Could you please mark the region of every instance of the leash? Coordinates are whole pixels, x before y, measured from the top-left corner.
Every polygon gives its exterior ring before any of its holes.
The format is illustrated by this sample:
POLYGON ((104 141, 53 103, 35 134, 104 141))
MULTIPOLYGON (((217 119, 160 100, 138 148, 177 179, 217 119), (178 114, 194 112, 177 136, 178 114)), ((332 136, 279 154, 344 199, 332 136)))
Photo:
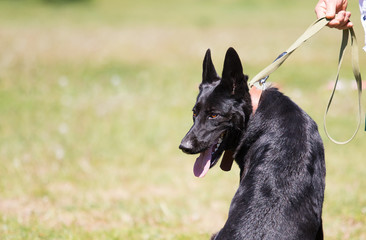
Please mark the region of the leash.
MULTIPOLYGON (((328 102, 326 110, 324 116, 324 129, 327 136, 330 140, 337 144, 345 144, 351 141, 356 135, 359 129, 361 122, 361 104, 362 82, 361 75, 359 70, 358 55, 358 51, 357 40, 353 28, 348 28, 350 29, 343 30, 343 35, 340 50, 338 62, 338 66, 335 84, 332 93, 328 102), (338 141, 331 137, 327 129, 326 122, 326 118, 334 96, 339 77, 341 67, 345 50, 348 44, 349 35, 351 36, 352 58, 353 73, 357 84, 358 92, 358 123, 356 129, 353 134, 351 138, 345 141, 338 141)), ((279 55, 274 62, 273 62, 256 75, 251 80, 248 84, 250 88, 254 86, 260 89, 265 89, 266 80, 268 79, 269 75, 279 68, 286 59, 299 47, 310 38, 318 32, 324 27, 328 24, 329 20, 324 17, 317 20, 284 52, 279 55)))

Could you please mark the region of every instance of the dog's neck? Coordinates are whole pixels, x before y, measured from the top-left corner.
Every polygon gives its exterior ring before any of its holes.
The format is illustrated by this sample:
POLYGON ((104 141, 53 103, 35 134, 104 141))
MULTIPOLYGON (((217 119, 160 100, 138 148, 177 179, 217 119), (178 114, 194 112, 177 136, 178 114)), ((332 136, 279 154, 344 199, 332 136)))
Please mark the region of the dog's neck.
MULTIPOLYGON (((240 181, 246 173, 249 165, 249 161, 248 163, 245 159, 245 156, 249 148, 251 142, 256 141, 253 139, 248 139, 247 136, 248 135, 246 129, 247 131, 248 124, 246 124, 245 129, 241 134, 241 139, 244 139, 244 141, 238 142, 237 147, 233 152, 234 152, 234 155, 233 156, 240 170, 240 181)), ((254 116, 255 115, 251 114, 249 120, 254 116)))
POLYGON ((262 94, 262 90, 255 87, 252 87, 249 92, 251 97, 252 107, 253 110, 252 114, 254 114, 258 106, 261 95, 262 94))
POLYGON ((245 175, 249 167, 250 162, 245 160, 245 156, 248 150, 249 150, 249 146, 256 140, 255 134, 249 133, 247 131, 249 122, 254 116, 256 110, 257 110, 262 92, 263 91, 254 87, 252 88, 251 88, 249 92, 250 94, 251 110, 248 117, 245 122, 243 132, 242 130, 238 139, 242 139, 242 141, 238 140, 237 145, 236 143, 236 148, 231 150, 232 154, 233 152, 233 157, 238 165, 238 166, 240 170, 240 179, 242 179, 245 175), (240 151, 240 155, 238 154, 240 151))

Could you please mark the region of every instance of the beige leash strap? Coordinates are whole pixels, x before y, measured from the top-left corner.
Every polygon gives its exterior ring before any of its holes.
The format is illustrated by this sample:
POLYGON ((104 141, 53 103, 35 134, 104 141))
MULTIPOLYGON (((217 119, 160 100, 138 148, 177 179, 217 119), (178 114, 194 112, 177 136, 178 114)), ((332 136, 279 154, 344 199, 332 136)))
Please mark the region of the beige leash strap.
POLYGON ((362 115, 361 117, 361 102, 362 86, 362 82, 361 75, 359 70, 358 51, 357 40, 353 28, 343 30, 343 36, 339 55, 338 66, 337 74, 335 84, 331 95, 325 112, 323 121, 325 133, 326 133, 327 137, 335 143, 340 144, 346 144, 350 142, 356 135, 360 127, 362 115), (349 35, 351 35, 351 43, 352 51, 351 49, 353 72, 357 84, 358 92, 358 121, 356 129, 353 134, 351 138, 345 141, 338 141, 331 137, 327 129, 326 124, 326 117, 332 102, 336 89, 339 78, 340 69, 342 64, 344 53, 348 43, 349 35))
POLYGON ((279 56, 276 60, 264 69, 251 79, 252 80, 248 83, 250 88, 256 83, 259 82, 260 86, 267 79, 269 75, 279 68, 284 61, 300 46, 319 31, 325 26, 327 25, 329 21, 325 18, 320 18, 313 23, 292 45, 284 52, 281 54, 279 56))
MULTIPOLYGON (((338 63, 338 68, 335 85, 327 106, 324 116, 324 126, 325 132, 328 138, 335 143, 340 144, 345 144, 349 142, 354 138, 358 131, 360 126, 361 120, 361 104, 362 82, 360 73, 359 69, 358 56, 358 50, 356 37, 352 27, 349 29, 343 30, 343 36, 340 51, 338 63), (358 101, 359 109, 358 124, 356 129, 353 135, 349 140, 343 141, 337 141, 331 137, 327 130, 326 123, 326 117, 333 99, 336 88, 337 83, 345 49, 348 43, 349 35, 351 35, 352 57, 353 68, 353 72, 355 79, 357 83, 358 91, 358 101)), ((278 56, 276 60, 256 75, 251 80, 248 84, 250 88, 254 85, 259 84, 259 88, 265 88, 265 83, 270 74, 280 67, 283 62, 299 47, 306 41, 318 32, 325 26, 328 24, 329 20, 324 17, 317 20, 284 52, 278 56)))

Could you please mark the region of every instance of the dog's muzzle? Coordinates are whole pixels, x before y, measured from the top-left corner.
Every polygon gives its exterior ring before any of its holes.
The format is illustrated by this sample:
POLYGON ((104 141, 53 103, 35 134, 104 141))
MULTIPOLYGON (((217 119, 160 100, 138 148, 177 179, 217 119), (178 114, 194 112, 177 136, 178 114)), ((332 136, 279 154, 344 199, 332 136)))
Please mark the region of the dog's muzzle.
POLYGON ((193 154, 193 145, 191 141, 187 141, 183 139, 179 147, 179 149, 181 149, 184 153, 189 154, 193 154))

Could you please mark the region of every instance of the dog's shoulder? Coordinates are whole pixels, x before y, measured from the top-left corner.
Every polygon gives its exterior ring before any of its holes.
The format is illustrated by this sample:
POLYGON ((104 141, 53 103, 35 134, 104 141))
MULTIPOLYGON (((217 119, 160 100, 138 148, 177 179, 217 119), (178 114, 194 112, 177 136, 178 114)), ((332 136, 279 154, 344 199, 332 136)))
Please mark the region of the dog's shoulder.
POLYGON ((257 110, 254 115, 252 115, 249 121, 246 132, 237 148, 236 158, 243 158, 249 149, 267 146, 274 146, 278 150, 278 154, 293 154, 286 152, 291 150, 291 152, 297 151, 299 153, 310 150, 305 145, 309 145, 322 147, 322 141, 318 131, 317 125, 310 116, 288 97, 275 88, 270 88, 263 91, 261 96, 257 110))
POLYGON ((305 134, 299 134, 304 131, 308 131, 308 127, 316 127, 310 132, 317 131, 317 126, 310 116, 288 97, 275 88, 269 88, 263 92, 259 102, 259 105, 257 110, 250 120, 249 125, 250 131, 256 130, 259 131, 272 134, 279 133, 281 138, 286 137, 300 137, 305 134))
POLYGON ((282 93, 276 88, 269 88, 263 92, 260 99, 258 108, 253 120, 256 119, 260 120, 262 122, 272 122, 275 120, 288 122, 288 121, 296 119, 304 119, 310 118, 301 108, 288 97, 282 93))

